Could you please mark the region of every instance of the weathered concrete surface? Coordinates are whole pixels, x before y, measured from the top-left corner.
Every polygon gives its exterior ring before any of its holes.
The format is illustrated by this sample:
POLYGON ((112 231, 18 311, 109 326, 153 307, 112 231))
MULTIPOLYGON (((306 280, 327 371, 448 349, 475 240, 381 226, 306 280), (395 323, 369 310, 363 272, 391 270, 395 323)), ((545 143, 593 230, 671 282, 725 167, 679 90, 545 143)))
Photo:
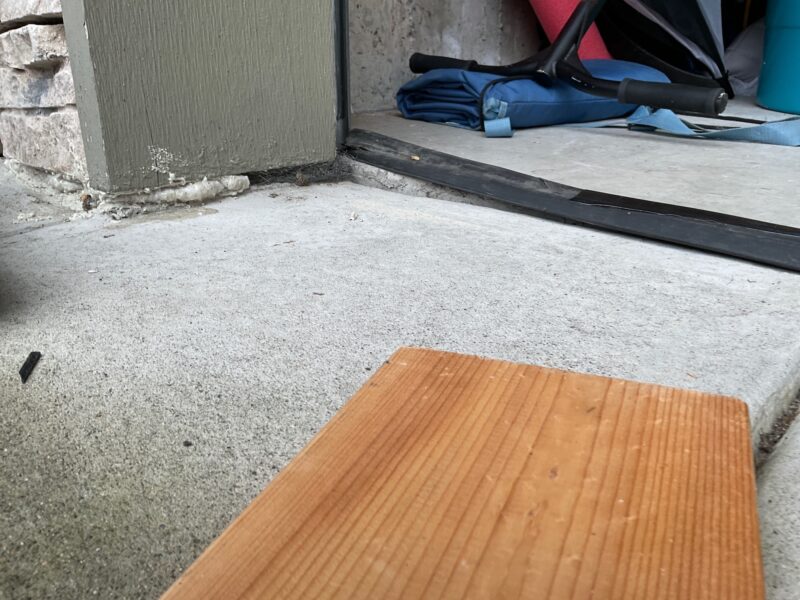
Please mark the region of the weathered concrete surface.
POLYGON ((770 459, 764 466, 759 475, 759 497, 765 570, 769 600, 796 600, 800 595, 800 476, 800 423, 795 423, 770 459))
POLYGON ((56 108, 75 104, 76 100, 75 91, 71 69, 68 60, 55 70, 0 68, 0 109, 15 108, 23 109, 32 108, 56 108))
MULTIPOLYGON (((53 202, 53 186, 43 192, 39 189, 21 185, 16 175, 9 167, 10 160, 0 160, 0 243, 4 242, 6 238, 56 223, 62 223, 72 219, 75 211, 53 202)), ((0 315, 0 323, 4 323, 4 318, 0 315)), ((4 290, 0 292, 0 298, 5 292, 4 290)), ((5 334, 0 331, 0 338, 5 334)))
POLYGON ((171 174, 189 181, 332 160, 335 155, 335 94, 332 2, 310 0, 277 3, 260 0, 216 0, 199 3, 195 0, 65 0, 64 19, 71 54, 92 187, 116 193, 163 186, 171 174))
POLYGON ((0 110, 0 140, 2 140, 4 155, 31 166, 64 174, 83 182, 87 179, 85 156, 77 110, 73 105, 56 110, 0 110))
POLYGON ((400 195, 344 184, 267 188, 224 203, 112 225, 99 217, 0 238, 0 525, 0 596, 47 598, 154 598, 303 446, 395 348, 406 343, 730 394, 744 398, 757 419, 776 390, 797 376, 800 353, 800 276, 698 253, 480 207, 400 195), (34 348, 45 356, 24 387, 15 372, 34 348))
POLYGON ((0 0, 0 32, 28 23, 50 23, 61 19, 61 0, 0 0))
POLYGON ((7 175, 12 175, 27 193, 25 197, 33 198, 38 205, 34 210, 22 213, 16 213, 20 221, 38 221, 40 210, 46 204, 69 211, 71 220, 102 214, 118 220, 141 214, 149 214, 172 210, 176 207, 194 206, 217 199, 238 195, 251 187, 248 176, 229 176, 189 183, 176 181, 172 186, 133 194, 121 195, 108 194, 86 187, 83 182, 75 181, 58 174, 28 166, 12 159, 0 160, 0 171, 7 175))
POLYGON ((392 108, 398 87, 413 77, 408 68, 408 58, 415 52, 475 59, 488 64, 505 64, 532 55, 540 45, 534 12, 526 1, 502 0, 492 3, 479 0, 350 0, 349 5, 349 23, 351 102, 354 113, 392 108))
POLYGON ((62 64, 68 56, 65 33, 63 25, 29 25, 0 34, 0 67, 8 67, 16 69, 34 68, 39 69, 54 68, 62 64))
POLYGON ((65 209, 73 213, 80 212, 84 210, 81 198, 85 189, 83 183, 71 179, 63 175, 28 166, 13 159, 6 158, 0 161, 0 170, 10 175, 9 179, 15 179, 17 183, 22 186, 28 196, 35 198, 40 206, 47 204, 57 208, 65 209))

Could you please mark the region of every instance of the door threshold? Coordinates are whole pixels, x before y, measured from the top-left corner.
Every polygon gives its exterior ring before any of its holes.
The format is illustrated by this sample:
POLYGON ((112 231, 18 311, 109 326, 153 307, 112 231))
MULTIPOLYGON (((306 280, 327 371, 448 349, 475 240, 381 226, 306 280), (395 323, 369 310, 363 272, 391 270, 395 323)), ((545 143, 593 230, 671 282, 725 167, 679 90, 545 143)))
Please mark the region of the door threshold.
POLYGON ((361 162, 393 172, 493 200, 538 216, 683 246, 800 273, 800 229, 711 211, 577 188, 500 167, 478 162, 422 147, 380 134, 353 128, 346 137, 345 150, 351 157, 361 162))

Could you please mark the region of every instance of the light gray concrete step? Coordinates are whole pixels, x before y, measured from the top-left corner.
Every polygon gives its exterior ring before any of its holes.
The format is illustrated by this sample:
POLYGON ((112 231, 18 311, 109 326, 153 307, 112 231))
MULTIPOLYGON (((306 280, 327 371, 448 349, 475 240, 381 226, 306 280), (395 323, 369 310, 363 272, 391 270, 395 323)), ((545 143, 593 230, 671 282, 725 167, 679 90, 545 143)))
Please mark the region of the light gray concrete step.
POLYGON ((795 422, 770 458, 763 466, 758 476, 762 543, 769 600, 797 600, 800 596, 800 423, 795 422))

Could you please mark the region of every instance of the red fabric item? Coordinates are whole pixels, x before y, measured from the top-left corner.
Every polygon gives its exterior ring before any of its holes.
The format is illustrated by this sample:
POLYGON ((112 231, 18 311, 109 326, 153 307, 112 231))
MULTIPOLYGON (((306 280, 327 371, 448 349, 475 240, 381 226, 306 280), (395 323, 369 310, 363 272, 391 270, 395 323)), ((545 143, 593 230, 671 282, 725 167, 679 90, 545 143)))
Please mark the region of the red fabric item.
MULTIPOLYGON (((555 39, 578 4, 578 0, 529 0, 551 43, 555 39)), ((596 26, 592 25, 584 38, 579 50, 580 59, 612 59, 596 26)))

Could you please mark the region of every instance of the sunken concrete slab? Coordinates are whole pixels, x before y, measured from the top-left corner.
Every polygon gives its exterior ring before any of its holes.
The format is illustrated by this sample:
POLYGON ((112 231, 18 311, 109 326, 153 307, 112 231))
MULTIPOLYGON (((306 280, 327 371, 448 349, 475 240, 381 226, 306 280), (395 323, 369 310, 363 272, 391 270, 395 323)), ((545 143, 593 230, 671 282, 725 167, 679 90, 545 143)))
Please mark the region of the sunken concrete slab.
POLYGON ((270 187, 221 203, 113 223, 101 217, 0 236, 0 432, 0 596, 155 598, 331 417, 399 345, 424 346, 741 396, 748 404, 759 435, 800 387, 800 276, 704 254, 475 206, 395 194, 351 184, 270 187), (45 355, 23 387, 16 372, 32 349, 45 355))
POLYGON ((796 600, 800 587, 800 479, 797 475, 800 471, 800 424, 795 423, 764 466, 759 475, 759 503, 760 507, 763 549, 768 596, 769 600, 796 600))

